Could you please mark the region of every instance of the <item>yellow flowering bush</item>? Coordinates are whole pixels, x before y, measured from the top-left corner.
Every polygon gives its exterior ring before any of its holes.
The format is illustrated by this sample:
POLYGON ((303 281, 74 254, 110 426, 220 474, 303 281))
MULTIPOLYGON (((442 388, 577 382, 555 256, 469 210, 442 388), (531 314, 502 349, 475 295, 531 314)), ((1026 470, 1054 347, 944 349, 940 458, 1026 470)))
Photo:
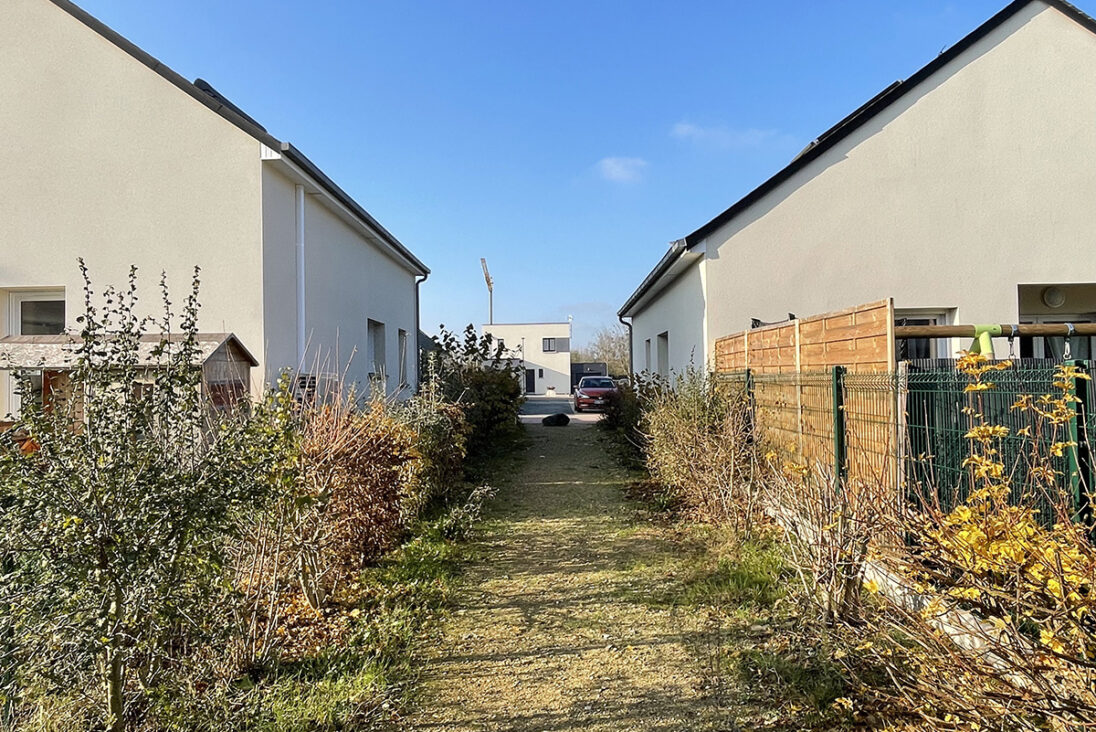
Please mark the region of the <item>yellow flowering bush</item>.
POLYGON ((992 362, 972 353, 961 358, 958 368, 970 378, 968 394, 964 491, 967 497, 949 511, 930 500, 895 518, 895 528, 908 538, 910 548, 892 553, 893 566, 904 572, 923 602, 891 600, 867 632, 888 640, 870 653, 887 666, 905 701, 914 703, 936 729, 973 729, 980 725, 1012 729, 1044 729, 1049 721, 1066 728, 1096 725, 1096 557, 1088 526, 1077 522, 1079 506, 1059 465, 1077 446, 1069 434, 1077 403, 1074 384, 1090 377, 1071 365, 1056 368, 1053 394, 1017 398, 1009 410, 1023 426, 1016 432, 987 420, 984 399, 996 389, 991 374, 1012 367, 1009 362, 992 362), (1003 462, 1003 441, 1011 437, 1022 438, 1022 471, 1003 462))

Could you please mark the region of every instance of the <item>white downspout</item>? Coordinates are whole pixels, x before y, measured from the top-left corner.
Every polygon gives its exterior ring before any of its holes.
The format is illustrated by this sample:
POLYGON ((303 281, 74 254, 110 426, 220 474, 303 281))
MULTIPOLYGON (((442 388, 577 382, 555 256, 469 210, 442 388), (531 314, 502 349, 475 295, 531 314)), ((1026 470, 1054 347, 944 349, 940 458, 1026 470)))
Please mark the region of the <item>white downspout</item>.
POLYGON ((295 188, 296 230, 295 235, 296 271, 297 356, 299 369, 304 369, 304 364, 306 345, 306 316, 305 293, 305 190, 303 185, 297 184, 295 188))

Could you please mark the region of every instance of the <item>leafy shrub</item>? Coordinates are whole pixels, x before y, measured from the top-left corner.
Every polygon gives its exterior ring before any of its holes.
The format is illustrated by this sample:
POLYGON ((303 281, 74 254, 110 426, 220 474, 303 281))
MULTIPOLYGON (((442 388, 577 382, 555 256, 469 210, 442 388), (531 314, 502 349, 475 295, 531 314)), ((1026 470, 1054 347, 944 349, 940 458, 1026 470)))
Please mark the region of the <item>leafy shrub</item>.
POLYGON ((620 385, 617 391, 608 395, 603 417, 597 424, 608 436, 617 449, 617 456, 626 466, 640 468, 645 467, 645 453, 647 446, 647 436, 643 429, 645 415, 659 395, 669 388, 668 382, 662 377, 645 372, 633 375, 632 379, 620 385))
POLYGON ((502 358, 502 345, 487 335, 477 337, 474 326, 468 324, 461 338, 442 327, 435 341, 439 349, 436 353, 428 355, 423 371, 436 374, 438 390, 445 399, 463 406, 470 430, 468 441, 468 455, 477 459, 497 453, 508 446, 520 431, 519 413, 525 397, 519 380, 521 365, 502 358))
POLYGON ((447 497, 452 489, 461 484, 471 429, 462 406, 447 401, 442 397, 436 375, 427 374, 418 394, 407 400, 390 405, 389 409, 393 417, 411 428, 416 433, 416 447, 422 462, 416 491, 407 496, 403 510, 405 522, 411 522, 434 499, 447 497))
POLYGON ((136 270, 131 268, 128 290, 103 292, 105 307, 97 309, 84 262, 85 307, 68 390, 54 392, 46 408, 27 398, 15 428, 4 436, 0 456, 0 541, 6 567, 0 578, 0 635, 10 641, 0 664, 6 671, 2 693, 12 714, 41 712, 78 726, 124 729, 153 695, 179 690, 209 655, 198 652, 225 637, 230 624, 223 610, 226 552, 249 507, 266 501, 284 455, 278 405, 219 415, 208 410, 201 397, 197 337, 198 275, 178 321, 180 338, 167 340, 174 319, 165 292, 156 368, 143 365, 138 345, 150 322, 137 318, 136 270), (104 700, 99 707, 86 699, 104 700))

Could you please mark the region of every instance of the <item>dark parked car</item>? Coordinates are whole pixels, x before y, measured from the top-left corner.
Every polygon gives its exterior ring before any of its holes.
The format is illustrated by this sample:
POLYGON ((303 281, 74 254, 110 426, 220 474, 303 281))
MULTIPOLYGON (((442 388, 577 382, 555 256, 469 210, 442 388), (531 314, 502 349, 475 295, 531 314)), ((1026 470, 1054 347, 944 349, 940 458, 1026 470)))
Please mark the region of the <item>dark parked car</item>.
POLYGON ((580 412, 586 409, 604 409, 610 395, 617 392, 617 385, 611 378, 600 376, 588 376, 581 379, 575 391, 574 398, 574 412, 580 412))

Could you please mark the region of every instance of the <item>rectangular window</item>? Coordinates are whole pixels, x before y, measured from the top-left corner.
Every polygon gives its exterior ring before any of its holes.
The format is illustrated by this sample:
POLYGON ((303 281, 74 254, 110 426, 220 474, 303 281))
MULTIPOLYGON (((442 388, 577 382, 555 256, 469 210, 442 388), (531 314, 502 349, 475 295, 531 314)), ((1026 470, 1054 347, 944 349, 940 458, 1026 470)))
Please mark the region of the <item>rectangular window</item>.
MULTIPOLYGON (((922 338, 908 338, 906 339, 896 339, 896 357, 897 361, 925 359, 951 358, 954 354, 949 354, 948 339, 922 338)), ((919 326, 944 325, 948 323, 948 317, 945 311, 930 311, 918 310, 906 311, 898 310, 896 313, 895 326, 919 326)))
POLYGON ((542 351, 547 353, 548 352, 556 352, 556 338, 542 338, 542 351))
POLYGON ((651 339, 645 339, 644 348, 644 371, 651 372, 652 368, 652 348, 651 339))
POLYGON ((65 331, 65 303, 63 290, 52 291, 20 292, 11 293, 9 303, 11 318, 10 333, 14 335, 59 335, 65 331))
POLYGON ((385 329, 384 323, 368 319, 369 361, 371 370, 370 379, 379 380, 384 383, 386 376, 385 329))
POLYGON ((538 374, 539 378, 544 378, 544 370, 545 369, 541 368, 539 369, 538 370, 538 374))
POLYGON ((399 384, 401 388, 408 385, 408 332, 400 328, 398 332, 399 380, 399 384))
POLYGON ((670 372, 669 359, 669 354, 668 331, 657 335, 657 373, 664 377, 668 377, 670 372))
MULTIPOLYGON (((9 319, 7 333, 11 335, 59 335, 65 331, 65 298, 63 289, 45 289, 10 292, 8 301, 9 319)), ((42 372, 38 370, 28 371, 30 392, 29 396, 41 405, 44 391, 48 389, 48 379, 44 380, 42 372)), ((17 378, 5 376, 9 409, 12 414, 17 414, 20 410, 17 378)))

